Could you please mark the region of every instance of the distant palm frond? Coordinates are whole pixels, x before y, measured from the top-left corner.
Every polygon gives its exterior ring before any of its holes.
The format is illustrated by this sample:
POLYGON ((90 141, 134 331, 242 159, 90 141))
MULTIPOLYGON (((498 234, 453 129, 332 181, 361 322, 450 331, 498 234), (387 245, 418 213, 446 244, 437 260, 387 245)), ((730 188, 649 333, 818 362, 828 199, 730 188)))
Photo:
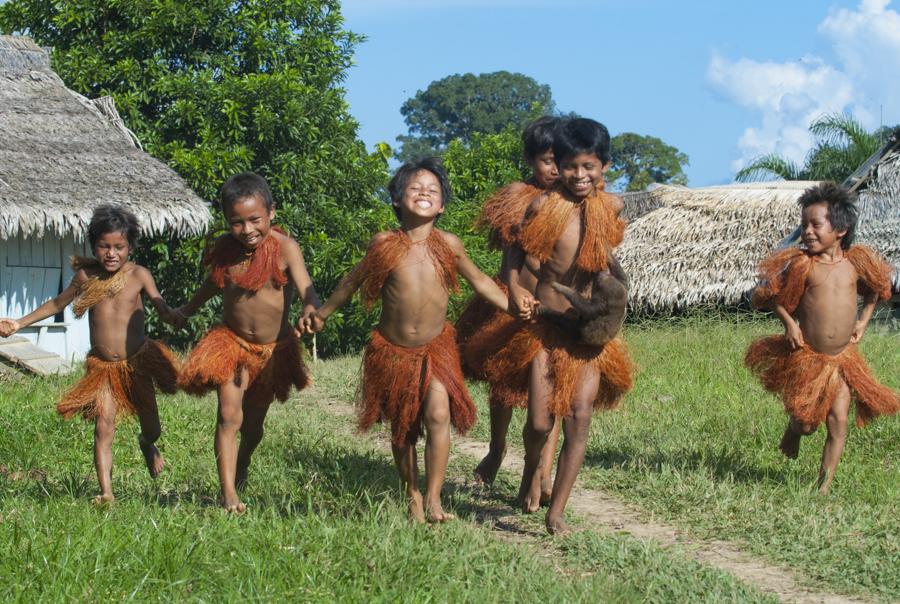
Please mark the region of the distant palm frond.
POLYGON ((756 158, 735 174, 735 180, 739 182, 755 182, 769 180, 774 176, 784 180, 806 180, 806 173, 799 165, 792 161, 775 154, 768 154, 756 158))

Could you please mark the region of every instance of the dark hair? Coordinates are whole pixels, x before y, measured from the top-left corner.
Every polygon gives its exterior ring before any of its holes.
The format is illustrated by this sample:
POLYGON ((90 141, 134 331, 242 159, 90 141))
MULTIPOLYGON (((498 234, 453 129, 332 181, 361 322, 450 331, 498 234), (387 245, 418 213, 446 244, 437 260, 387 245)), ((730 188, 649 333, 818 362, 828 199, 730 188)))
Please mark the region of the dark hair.
POLYGON ((410 180, 418 171, 423 170, 430 172, 438 179, 440 185, 442 206, 446 207, 452 196, 452 192, 447 174, 439 157, 426 157, 415 161, 404 163, 395 173, 388 184, 388 188, 393 210, 398 220, 402 220, 398 204, 402 201, 404 192, 410 180))
POLYGON ((583 153, 596 155, 604 165, 611 160, 610 145, 610 138, 608 130, 603 124, 587 118, 570 118, 560 120, 554 131, 552 144, 555 162, 559 165, 565 159, 583 153))
POLYGON ((274 204, 270 188, 265 178, 253 172, 244 172, 228 178, 222 185, 220 189, 220 204, 223 211, 242 199, 257 195, 263 199, 267 210, 272 211, 274 204))
POLYGON ((115 232, 120 232, 126 237, 130 249, 136 248, 140 235, 139 223, 135 215, 121 206, 111 205, 100 205, 94 211, 88 229, 88 240, 92 249, 104 234, 115 232))
POLYGON ((552 148, 554 138, 553 132, 559 121, 559 117, 547 116, 543 116, 527 124, 522 133, 523 151, 525 158, 529 162, 533 160, 540 154, 552 148))
POLYGON ((805 190, 798 200, 799 205, 804 209, 812 205, 821 203, 827 206, 828 219, 834 231, 847 231, 841 240, 841 248, 847 250, 853 242, 858 219, 858 209, 855 202, 855 196, 849 193, 847 189, 831 181, 817 185, 805 190))

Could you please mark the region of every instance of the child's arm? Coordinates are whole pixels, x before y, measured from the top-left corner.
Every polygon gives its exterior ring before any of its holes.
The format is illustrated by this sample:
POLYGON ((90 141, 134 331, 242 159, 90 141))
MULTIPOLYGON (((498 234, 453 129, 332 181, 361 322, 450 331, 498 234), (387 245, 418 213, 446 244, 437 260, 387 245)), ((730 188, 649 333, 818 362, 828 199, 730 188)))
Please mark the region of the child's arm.
POLYGON ((65 289, 57 296, 45 302, 35 310, 27 315, 17 320, 9 318, 0 319, 0 336, 8 337, 25 327, 59 313, 72 302, 77 293, 78 286, 86 280, 87 276, 83 270, 79 270, 65 289))
POLYGON ((305 319, 322 305, 305 264, 301 248, 293 239, 287 239, 282 247, 285 261, 287 265, 288 273, 303 303, 303 310, 297 322, 297 329, 301 332, 306 331, 307 325, 305 319))
POLYGON ((150 302, 157 311, 163 321, 178 327, 183 327, 182 316, 175 312, 165 301, 158 290, 153 277, 149 270, 143 267, 136 266, 134 270, 143 287, 143 292, 148 298, 150 302))
POLYGON ((509 293, 508 301, 510 314, 521 317, 526 318, 531 314, 535 302, 533 297, 529 291, 519 285, 519 280, 525 259, 525 251, 517 244, 507 248, 501 273, 501 279, 506 283, 509 293))
POLYGON ((200 288, 196 291, 187 303, 176 309, 172 312, 182 316, 185 320, 190 317, 210 299, 218 293, 219 289, 212 280, 210 276, 207 276, 200 288))
POLYGON ((365 277, 364 272, 361 268, 363 262, 360 262, 343 278, 324 304, 317 309, 313 308, 305 312, 301 320, 302 330, 312 333, 321 331, 330 315, 345 304, 353 295, 362 283, 365 277))
MULTIPOLYGON (((445 232, 444 236, 456 256, 457 270, 472 286, 476 293, 484 298, 501 310, 508 312, 510 308, 509 299, 496 284, 475 265, 467 255, 460 239, 454 235, 445 232)), ((531 306, 529 305, 526 310, 518 312, 516 316, 526 319, 531 317, 531 306)))
POLYGON ((768 307, 781 321, 785 329, 785 335, 793 350, 803 347, 805 342, 798 323, 782 305, 774 301, 768 307))
POLYGON ((878 297, 875 293, 864 296, 864 303, 857 321, 851 334, 851 343, 857 343, 862 339, 868 323, 873 313, 878 297))

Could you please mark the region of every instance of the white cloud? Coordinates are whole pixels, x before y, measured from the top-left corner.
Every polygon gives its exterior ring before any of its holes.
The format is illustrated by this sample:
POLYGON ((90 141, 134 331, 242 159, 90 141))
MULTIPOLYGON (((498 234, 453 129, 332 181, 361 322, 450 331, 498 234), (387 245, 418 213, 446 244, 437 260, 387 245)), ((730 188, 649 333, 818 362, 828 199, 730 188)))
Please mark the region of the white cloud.
POLYGON ((840 65, 834 66, 815 56, 807 56, 798 61, 784 62, 760 62, 746 57, 733 61, 713 53, 706 75, 712 87, 737 104, 760 114, 761 124, 746 128, 737 143, 739 157, 731 166, 737 170, 759 155, 775 152, 801 164, 814 141, 807 129, 813 120, 827 113, 850 111, 868 127, 877 126, 876 116, 880 105, 900 105, 900 46, 900 13, 888 8, 890 0, 862 0, 856 10, 843 9, 831 12, 819 26, 819 32, 832 43, 840 65))

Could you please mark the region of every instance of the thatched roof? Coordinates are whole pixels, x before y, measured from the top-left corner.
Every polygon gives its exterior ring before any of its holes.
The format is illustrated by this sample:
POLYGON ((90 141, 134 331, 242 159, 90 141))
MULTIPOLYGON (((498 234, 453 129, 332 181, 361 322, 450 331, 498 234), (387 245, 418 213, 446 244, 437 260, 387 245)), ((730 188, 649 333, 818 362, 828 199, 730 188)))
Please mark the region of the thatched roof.
POLYGON ((656 206, 629 223, 623 244, 617 249, 617 255, 631 279, 630 304, 635 310, 666 311, 699 304, 737 304, 754 285, 757 265, 796 225, 799 213, 796 201, 804 190, 815 183, 801 181, 779 182, 737 184, 693 189, 679 186, 661 185, 645 194, 625 196, 626 212, 635 199, 643 205, 630 213, 637 216, 648 208, 656 206))
POLYGON ((885 147, 863 165, 864 171, 857 186, 860 210, 860 221, 857 240, 872 247, 882 254, 895 269, 893 277, 894 291, 900 291, 900 129, 893 134, 885 147))
POLYGON ((0 200, 0 238, 9 239, 17 234, 41 236, 48 232, 60 237, 72 233, 79 239, 85 231, 94 208, 103 203, 121 204, 137 214, 145 233, 181 235, 204 233, 211 219, 208 205, 194 193, 173 170, 137 148, 108 97, 92 102, 67 89, 62 81, 50 68, 48 53, 24 37, 0 36, 0 200))

